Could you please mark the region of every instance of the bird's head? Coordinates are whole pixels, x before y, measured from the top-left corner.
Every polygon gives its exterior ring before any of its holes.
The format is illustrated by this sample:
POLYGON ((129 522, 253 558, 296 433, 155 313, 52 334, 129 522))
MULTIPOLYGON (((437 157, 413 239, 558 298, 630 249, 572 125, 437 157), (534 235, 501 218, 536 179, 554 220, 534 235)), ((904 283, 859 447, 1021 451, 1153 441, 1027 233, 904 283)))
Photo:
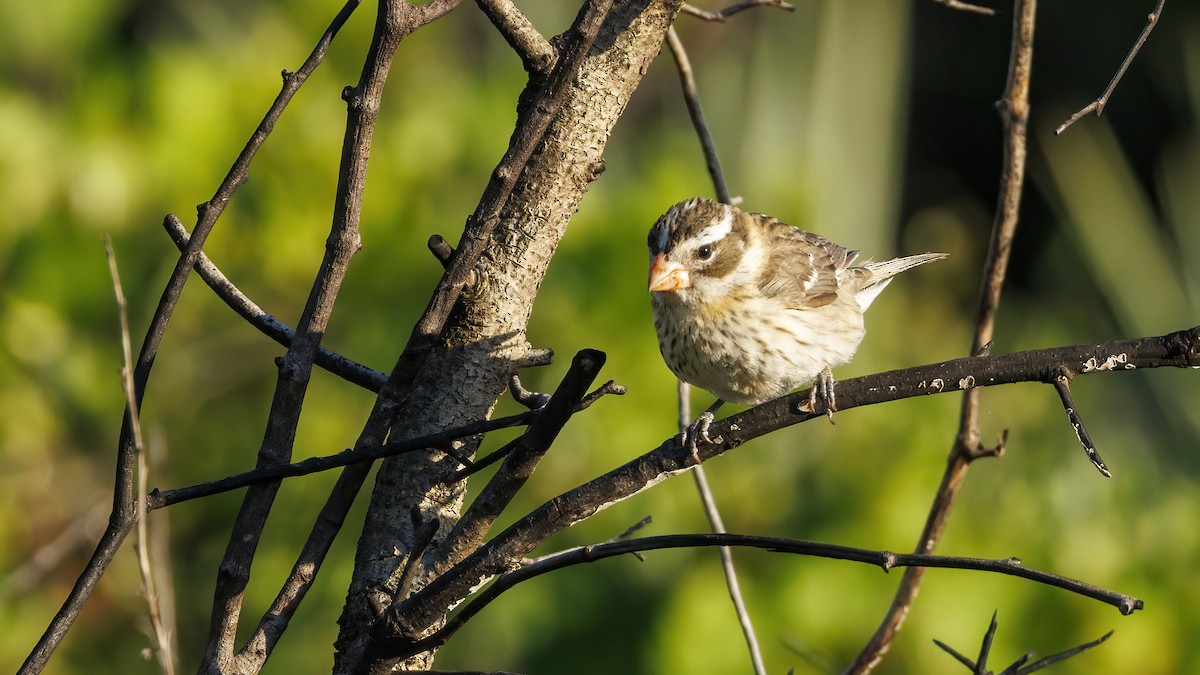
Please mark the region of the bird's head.
POLYGON ((684 301, 717 297, 726 292, 743 259, 747 241, 747 232, 742 213, 732 206, 697 197, 676 204, 657 220, 648 235, 650 262, 648 288, 655 295, 673 293, 684 301))

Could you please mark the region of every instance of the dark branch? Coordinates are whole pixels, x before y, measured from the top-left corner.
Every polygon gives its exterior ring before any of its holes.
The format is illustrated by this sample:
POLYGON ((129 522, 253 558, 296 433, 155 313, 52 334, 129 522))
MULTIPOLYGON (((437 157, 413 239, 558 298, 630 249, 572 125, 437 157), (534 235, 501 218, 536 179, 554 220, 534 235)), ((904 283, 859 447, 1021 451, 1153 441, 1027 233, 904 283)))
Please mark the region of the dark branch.
POLYGON ((1111 477, 1111 473, 1101 458, 1079 416, 1069 388, 1069 378, 1065 375, 1060 375, 1053 383, 1068 416, 1069 421, 1088 458, 1104 477, 1111 477))
MULTIPOLYGON (((255 328, 282 346, 288 347, 294 336, 293 329, 263 310, 231 282, 202 251, 193 267, 201 278, 216 294, 222 301, 255 328)), ((320 346, 316 354, 315 363, 326 370, 346 380, 371 391, 378 392, 386 379, 386 375, 320 346)), ((164 228, 181 251, 185 251, 190 237, 180 221, 174 214, 168 214, 163 222, 164 228)))
MULTIPOLYGON (((609 506, 688 468, 694 462, 691 450, 676 443, 673 436, 655 449, 607 473, 554 498, 521 519, 400 605, 393 608, 413 632, 431 624, 445 608, 461 600, 481 581, 500 572, 554 534, 594 514, 601 505, 609 506)), ((1051 382, 1063 366, 1079 373, 1090 358, 1102 362, 1112 354, 1125 354, 1126 362, 1140 368, 1200 365, 1200 327, 1162 336, 961 359, 841 381, 838 394, 840 410, 907 398, 1024 381, 1051 382)), ((752 439, 781 428, 824 415, 799 410, 808 400, 808 391, 800 391, 713 423, 710 435, 724 437, 721 443, 699 443, 696 454, 705 461, 731 450, 752 439)))
POLYGON ((986 559, 965 557, 894 553, 818 542, 735 534, 680 534, 626 540, 571 549, 499 575, 494 582, 449 619, 443 628, 416 642, 384 638, 392 657, 406 657, 439 647, 480 611, 503 593, 520 583, 544 574, 568 567, 632 553, 652 550, 714 546, 732 546, 756 548, 772 551, 872 564, 886 572, 899 567, 922 567, 984 571, 1015 576, 1063 589, 1117 607, 1125 616, 1144 607, 1142 600, 1075 580, 1024 566, 1018 559, 986 559))
POLYGON ((555 440, 605 363, 607 355, 595 350, 582 350, 573 358, 571 366, 550 400, 540 409, 524 435, 516 441, 499 469, 468 508, 445 539, 443 547, 434 554, 440 572, 458 562, 469 552, 475 549, 519 490, 532 475, 536 467, 555 440))
POLYGON ((1084 116, 1092 112, 1098 117, 1102 116, 1103 111, 1116 87, 1122 79, 1133 61, 1144 45, 1159 19, 1165 4, 1165 0, 1158 0, 1154 9, 1147 17, 1147 22, 1135 43, 1128 53, 1112 79, 1101 95, 1089 104, 1072 115, 1054 130, 1057 136, 1084 116))
MULTIPOLYGON (((1103 643, 1112 635, 1114 631, 1110 631, 1100 638, 1043 658, 1029 665, 1025 665, 1032 656, 1032 651, 1024 654, 1002 671, 999 675, 1026 675, 1042 669, 1052 664, 1069 658, 1103 643)), ((996 612, 994 612, 988 629, 984 637, 978 661, 973 661, 940 640, 934 639, 935 644, 977 675, 991 675, 992 671, 988 669, 987 663, 993 641, 998 625, 996 612)))
MULTIPOLYGON (((996 107, 1004 130, 1003 155, 997 201, 985 264, 981 279, 974 334, 969 354, 988 354, 994 339, 995 322, 1020 213, 1026 163, 1030 88, 1037 0, 1016 0, 1011 27, 1010 53, 1005 90, 996 107)), ((1004 448, 986 449, 980 441, 980 391, 969 388, 962 400, 959 425, 951 445, 950 454, 914 551, 928 554, 935 550, 971 463, 978 458, 998 455, 1004 448)), ((906 570, 886 614, 847 672, 860 675, 873 669, 902 625, 916 596, 924 574, 921 568, 906 570)))
POLYGON ((732 203, 732 198, 725 180, 716 148, 703 113, 692 69, 686 52, 673 26, 667 32, 667 41, 676 63, 685 102, 694 128, 700 140, 706 163, 718 200, 724 203, 732 203))

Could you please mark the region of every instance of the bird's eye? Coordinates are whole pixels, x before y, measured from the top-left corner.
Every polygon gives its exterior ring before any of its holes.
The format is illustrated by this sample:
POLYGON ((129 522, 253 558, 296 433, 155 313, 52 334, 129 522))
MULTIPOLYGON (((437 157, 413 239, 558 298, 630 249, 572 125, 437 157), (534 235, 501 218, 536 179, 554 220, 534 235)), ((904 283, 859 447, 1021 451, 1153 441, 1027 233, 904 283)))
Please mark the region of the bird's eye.
POLYGON ((706 261, 712 258, 713 254, 713 248, 711 244, 703 244, 697 250, 697 256, 699 260, 706 261))

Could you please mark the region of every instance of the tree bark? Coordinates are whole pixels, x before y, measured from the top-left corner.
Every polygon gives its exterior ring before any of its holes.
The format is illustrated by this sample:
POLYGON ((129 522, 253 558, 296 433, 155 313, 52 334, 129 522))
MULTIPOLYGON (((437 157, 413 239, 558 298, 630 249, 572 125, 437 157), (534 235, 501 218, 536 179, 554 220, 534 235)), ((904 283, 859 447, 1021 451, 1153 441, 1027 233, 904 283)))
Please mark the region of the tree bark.
MULTIPOLYGON (((525 337, 530 312, 547 267, 587 187, 603 169, 602 153, 610 134, 640 80, 659 51, 666 32, 681 4, 678 0, 630 0, 615 3, 556 116, 507 200, 473 275, 439 338, 434 342, 401 398, 391 439, 411 437, 459 425, 488 416, 511 375, 527 359, 531 348, 525 337)), ((371 663, 370 638, 379 610, 392 603, 398 580, 423 524, 437 519, 438 533, 411 590, 415 590, 470 551, 458 542, 438 545, 461 514, 465 484, 442 484, 460 465, 452 458, 438 451, 405 454, 385 461, 379 472, 359 545, 337 645, 335 673, 379 671, 381 663, 371 663)), ((403 662, 405 668, 429 668, 433 652, 403 662)), ((471 223, 463 238, 479 237, 483 225, 471 223)), ((522 97, 524 102, 540 83, 535 77, 522 97)), ((476 449, 470 444, 461 451, 469 455, 476 449)))

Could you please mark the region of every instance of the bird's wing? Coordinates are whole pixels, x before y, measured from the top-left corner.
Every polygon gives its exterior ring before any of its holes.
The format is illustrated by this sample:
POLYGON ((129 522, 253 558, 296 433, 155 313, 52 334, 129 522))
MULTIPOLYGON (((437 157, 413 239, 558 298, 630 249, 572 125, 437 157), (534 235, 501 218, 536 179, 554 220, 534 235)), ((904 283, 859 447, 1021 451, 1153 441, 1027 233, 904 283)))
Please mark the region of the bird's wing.
POLYGON ((772 218, 755 214, 763 223, 764 245, 769 249, 759 283, 763 295, 779 299, 792 309, 812 309, 828 305, 836 300, 839 288, 847 275, 871 274, 866 269, 850 267, 858 254, 815 234, 803 231, 772 218))

